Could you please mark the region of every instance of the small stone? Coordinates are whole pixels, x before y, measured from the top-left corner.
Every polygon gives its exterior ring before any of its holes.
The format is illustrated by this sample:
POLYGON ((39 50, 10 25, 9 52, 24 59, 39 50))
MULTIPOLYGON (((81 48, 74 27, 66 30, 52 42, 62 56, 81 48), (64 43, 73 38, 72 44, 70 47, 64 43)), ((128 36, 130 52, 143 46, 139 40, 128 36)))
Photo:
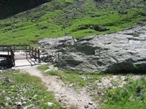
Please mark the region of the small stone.
POLYGON ((6 102, 5 105, 5 107, 8 107, 9 103, 6 102))
POLYGON ((49 106, 53 106, 55 104, 51 102, 49 102, 45 103, 49 106))
POLYGON ((68 86, 72 87, 74 84, 73 83, 68 86))
POLYGON ((12 100, 8 97, 5 97, 6 102, 7 101, 8 101, 12 100))
POLYGON ((37 99, 35 98, 39 95, 35 95, 34 94, 33 99, 37 99))
POLYGON ((8 105, 9 103, 9 105, 13 105, 12 101, 9 101, 8 105))
POLYGON ((21 103, 24 105, 27 103, 25 101, 21 103))
POLYGON ((106 103, 109 101, 105 100, 102 102, 106 103))
POLYGON ((89 106, 87 105, 85 106, 83 107, 85 108, 89 108, 89 106))
POLYGON ((83 76, 81 77, 85 82, 86 78, 86 77, 83 76))
POLYGON ((66 106, 60 106, 60 109, 66 109, 66 106))
POLYGON ((27 109, 34 106, 32 105, 34 104, 30 104, 30 105, 24 107, 23 109, 27 109))
POLYGON ((22 97, 21 98, 22 103, 24 101, 26 101, 26 98, 22 97))
POLYGON ((60 102, 62 102, 61 98, 59 101, 60 102))
POLYGON ((93 105, 93 103, 91 102, 89 102, 89 105, 93 105))
POLYGON ((7 76, 4 80, 4 83, 10 83, 10 80, 7 76))
POLYGON ((18 106, 22 106, 22 103, 21 102, 17 102, 16 105, 18 106))
POLYGON ((3 96, 5 94, 5 90, 4 89, 1 93, 3 96))

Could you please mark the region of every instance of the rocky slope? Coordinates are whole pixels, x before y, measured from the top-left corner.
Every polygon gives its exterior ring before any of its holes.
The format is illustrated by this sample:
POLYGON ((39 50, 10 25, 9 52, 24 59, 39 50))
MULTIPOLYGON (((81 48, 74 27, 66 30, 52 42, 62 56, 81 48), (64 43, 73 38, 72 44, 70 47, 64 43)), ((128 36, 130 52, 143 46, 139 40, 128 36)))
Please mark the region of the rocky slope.
MULTIPOLYGON (((65 48, 60 57, 60 59, 58 65, 63 68, 70 70, 74 70, 86 72, 110 72, 114 73, 127 72, 137 72, 141 73, 146 71, 145 66, 146 68, 146 44, 145 46, 146 40, 146 29, 145 22, 141 22, 140 24, 143 24, 132 28, 118 33, 109 34, 105 35, 97 35, 83 38, 74 43, 70 44, 70 46, 62 46, 64 45, 59 43, 62 42, 65 44, 68 40, 69 39, 64 37, 64 41, 58 41, 58 43, 55 42, 55 46, 60 45, 60 47, 65 48)), ((47 46, 52 47, 52 43, 51 45, 48 40, 52 40, 50 39, 46 40, 42 40, 38 42, 42 45, 42 46, 47 48, 47 46)), ((48 48, 51 49, 55 49, 53 48, 48 48)))

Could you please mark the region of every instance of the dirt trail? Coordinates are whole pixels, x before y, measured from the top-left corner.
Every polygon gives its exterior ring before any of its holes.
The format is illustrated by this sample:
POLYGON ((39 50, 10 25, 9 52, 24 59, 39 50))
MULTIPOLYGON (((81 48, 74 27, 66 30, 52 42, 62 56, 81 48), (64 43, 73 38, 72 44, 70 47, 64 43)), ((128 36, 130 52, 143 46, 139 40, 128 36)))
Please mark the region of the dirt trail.
POLYGON ((16 68, 19 69, 22 71, 29 73, 31 75, 39 77, 46 85, 48 89, 48 91, 50 91, 54 92, 55 96, 55 97, 58 101, 66 104, 68 109, 73 106, 77 107, 77 109, 97 109, 97 108, 93 102, 92 101, 88 94, 84 91, 80 91, 82 92, 80 93, 75 92, 72 88, 67 86, 60 80, 53 76, 49 76, 49 77, 43 75, 37 68, 37 66, 30 66, 32 67, 28 67, 16 68))

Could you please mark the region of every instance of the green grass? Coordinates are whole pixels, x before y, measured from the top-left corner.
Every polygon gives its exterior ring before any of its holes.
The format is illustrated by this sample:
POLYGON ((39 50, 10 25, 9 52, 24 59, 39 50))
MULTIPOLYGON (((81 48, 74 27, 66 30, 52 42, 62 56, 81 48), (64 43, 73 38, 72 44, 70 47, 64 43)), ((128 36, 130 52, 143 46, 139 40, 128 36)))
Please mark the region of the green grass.
POLYGON ((44 86, 39 78, 35 77, 29 75, 24 73, 20 73, 20 72, 15 70, 11 70, 9 71, 4 71, 0 72, 0 108, 3 109, 8 109, 17 108, 16 104, 14 103, 18 102, 25 103, 21 105, 23 106, 22 107, 30 106, 30 108, 41 109, 60 109, 60 105, 54 98, 53 93, 48 92, 46 88, 44 86), (48 106, 47 103, 49 102, 53 103, 53 106, 48 106))
MULTIPOLYGON (((82 3, 71 0, 54 0, 44 5, 28 11, 20 13, 16 15, 6 19, 0 20, 0 43, 3 44, 29 44, 36 45, 37 41, 40 39, 48 37, 58 37, 66 35, 70 35, 75 37, 77 38, 81 38, 87 36, 98 34, 104 34, 116 32, 120 31, 124 29, 132 26, 133 24, 146 18, 146 13, 143 8, 132 8, 124 9, 129 13, 125 14, 119 14, 118 11, 119 9, 113 10, 114 6, 110 5, 106 6, 108 4, 101 4, 99 5, 103 7, 107 7, 103 9, 100 9, 100 7, 96 7, 94 2, 90 0, 81 1, 81 2, 82 3), (109 28, 109 30, 101 32, 90 28, 93 25, 98 25, 103 26, 107 28, 109 28)), ((116 3, 120 0, 117 0, 113 2, 116 3)), ((121 1, 121 5, 123 5, 122 3, 121 1)))
POLYGON ((146 79, 142 78, 144 79, 132 81, 131 83, 126 85, 122 88, 112 89, 109 90, 106 96, 107 102, 102 109, 138 109, 136 108, 141 109, 145 109, 146 103, 146 79))

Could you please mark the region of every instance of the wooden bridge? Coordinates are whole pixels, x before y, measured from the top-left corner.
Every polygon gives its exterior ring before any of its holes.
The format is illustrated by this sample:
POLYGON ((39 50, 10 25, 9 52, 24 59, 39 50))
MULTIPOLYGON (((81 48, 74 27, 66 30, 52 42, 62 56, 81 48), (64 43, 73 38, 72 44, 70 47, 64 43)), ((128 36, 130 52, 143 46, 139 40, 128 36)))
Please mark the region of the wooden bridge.
POLYGON ((40 55, 40 50, 37 48, 32 47, 29 45, 0 45, 0 69, 10 68, 11 67, 15 66, 15 64, 16 60, 27 59, 27 60, 30 59, 34 59, 35 62, 36 60, 39 64, 41 62, 40 55))

